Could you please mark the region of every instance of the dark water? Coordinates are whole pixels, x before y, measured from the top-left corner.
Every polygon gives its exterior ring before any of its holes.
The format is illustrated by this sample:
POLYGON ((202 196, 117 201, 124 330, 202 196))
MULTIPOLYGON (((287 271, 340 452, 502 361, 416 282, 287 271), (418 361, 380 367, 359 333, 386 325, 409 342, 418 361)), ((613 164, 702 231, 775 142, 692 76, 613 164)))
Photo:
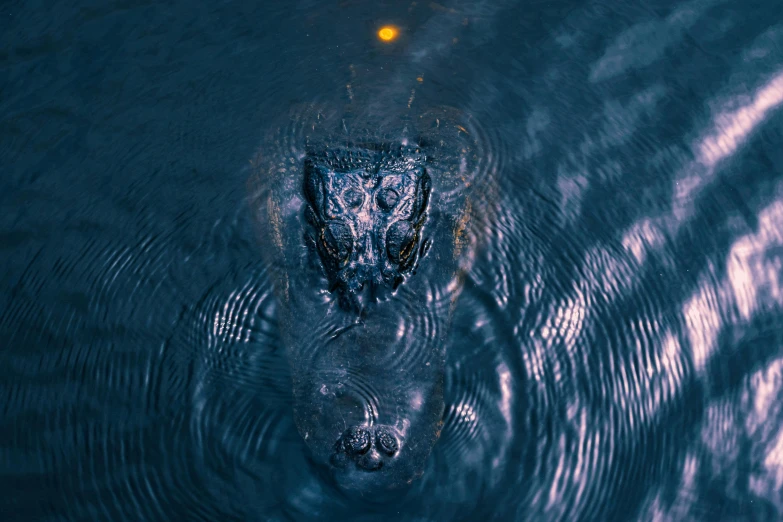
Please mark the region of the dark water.
POLYGON ((382 2, 301 0, 297 2, 19 3, 1 7, 0 104, 2 297, 0 303, 0 519, 7 521, 62 520, 519 520, 783 520, 783 108, 783 16, 778 2, 693 1, 689 2, 382 2), (396 500, 374 504, 344 496, 309 461, 308 450, 293 424, 290 374, 280 341, 276 301, 248 203, 250 164, 273 123, 299 103, 362 104, 394 113, 410 95, 419 106, 446 104, 471 115, 481 133, 487 175, 496 186, 484 215, 484 241, 475 254, 447 342, 444 428, 421 478, 396 500), (386 46, 374 38, 383 22, 402 27, 400 39, 386 46), (404 100, 367 96, 366 92, 404 93, 404 100))

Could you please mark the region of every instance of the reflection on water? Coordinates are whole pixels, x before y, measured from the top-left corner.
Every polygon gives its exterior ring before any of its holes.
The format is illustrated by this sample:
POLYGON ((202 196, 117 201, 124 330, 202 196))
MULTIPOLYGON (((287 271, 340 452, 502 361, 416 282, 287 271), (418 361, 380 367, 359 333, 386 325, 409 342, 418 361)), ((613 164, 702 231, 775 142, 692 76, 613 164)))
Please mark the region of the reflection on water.
MULTIPOLYGON (((783 18, 775 1, 748 7, 720 0, 609 5, 593 2, 455 2, 299 2, 265 7, 225 4, 11 6, 3 36, 0 147, 6 168, 0 182, 2 249, 0 475, 2 520, 371 520, 393 516, 405 520, 774 520, 783 517, 783 226, 783 18), (387 311, 397 328, 445 349, 443 428, 420 478, 394 498, 349 495, 337 488, 294 423, 296 364, 289 365, 274 267, 263 261, 270 247, 259 230, 249 183, 259 149, 283 151, 278 158, 297 183, 299 130, 267 143, 272 124, 300 103, 317 103, 355 118, 362 111, 400 121, 410 112, 450 105, 469 117, 487 190, 479 191, 470 232, 475 241, 458 300, 450 300, 452 285, 437 295, 436 306, 453 307, 449 328, 430 328, 441 309, 414 306, 412 289, 387 311), (374 34, 385 23, 401 29, 394 42, 381 43, 374 34)), ((361 372, 313 389, 325 397, 361 397, 368 420, 383 409, 382 376, 361 372)), ((314 351, 305 355, 328 371, 330 353, 316 348, 334 317, 312 330, 314 351)), ((401 401, 415 410, 427 397, 400 374, 401 401)), ((421 259, 424 289, 435 255, 421 259)), ((411 362, 386 357, 391 371, 411 362)))

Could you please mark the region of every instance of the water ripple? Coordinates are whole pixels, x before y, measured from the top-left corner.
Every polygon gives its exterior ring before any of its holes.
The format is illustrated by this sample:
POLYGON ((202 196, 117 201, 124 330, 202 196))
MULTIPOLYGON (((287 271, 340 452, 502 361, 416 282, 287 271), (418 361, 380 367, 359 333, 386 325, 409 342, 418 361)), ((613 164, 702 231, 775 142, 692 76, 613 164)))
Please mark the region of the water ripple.
MULTIPOLYGON (((780 520, 783 515, 783 203, 781 128, 780 8, 772 1, 748 7, 717 0, 640 4, 481 2, 303 2, 290 6, 150 4, 92 7, 18 5, 4 14, 1 111, 3 153, 0 322, 0 511, 7 520, 594 520, 780 520), (379 313, 378 358, 360 363, 356 317, 341 315, 320 285, 261 261, 272 245, 255 225, 267 202, 269 176, 287 185, 280 214, 301 219, 301 170, 305 146, 390 138, 430 143, 435 215, 468 186, 472 196, 454 232, 463 264, 437 283, 428 279, 440 266, 434 252, 379 313), (421 477, 390 502, 346 495, 314 462, 294 417, 297 369, 317 367, 325 381, 313 387, 310 404, 346 403, 366 423, 382 423, 385 403, 405 408, 416 402, 406 392, 406 378, 442 376, 425 368, 445 356, 442 430, 421 477), (293 358, 285 356, 278 299, 303 288, 322 308, 293 358), (402 36, 390 46, 373 40, 378 22, 398 23, 402 36), (271 279, 281 275, 296 284, 274 294, 271 279)), ((301 254, 300 236, 279 236, 291 242, 286 253, 301 254)))

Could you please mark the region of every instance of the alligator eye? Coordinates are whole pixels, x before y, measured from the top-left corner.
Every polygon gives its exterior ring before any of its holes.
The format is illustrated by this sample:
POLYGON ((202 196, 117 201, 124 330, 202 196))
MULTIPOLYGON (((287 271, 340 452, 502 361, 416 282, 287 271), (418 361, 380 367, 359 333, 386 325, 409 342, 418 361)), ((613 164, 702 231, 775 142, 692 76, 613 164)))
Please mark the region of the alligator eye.
POLYGON ((355 455, 361 455, 367 452, 370 448, 371 443, 369 431, 361 427, 352 427, 343 434, 343 447, 348 454, 355 455))
POLYGON ((408 221, 397 221, 388 229, 386 237, 386 245, 388 257, 393 263, 403 265, 407 263, 414 249, 413 248, 416 242, 416 233, 408 221))
POLYGON ((363 194, 358 190, 352 188, 347 190, 343 194, 343 199, 346 204, 351 208, 357 208, 362 205, 363 199, 363 194))
POLYGON ((376 445, 380 450, 390 456, 393 456, 397 452, 399 445, 395 437, 387 430, 383 429, 379 429, 376 436, 376 445))
POLYGON ((377 202, 380 208, 385 211, 389 211, 394 208, 399 200, 399 194, 394 190, 390 188, 387 188, 380 191, 377 196, 377 202))
POLYGON ((348 260, 353 248, 353 237, 350 228, 345 224, 338 221, 334 221, 327 224, 323 229, 321 239, 324 247, 329 256, 339 264, 344 265, 348 260))

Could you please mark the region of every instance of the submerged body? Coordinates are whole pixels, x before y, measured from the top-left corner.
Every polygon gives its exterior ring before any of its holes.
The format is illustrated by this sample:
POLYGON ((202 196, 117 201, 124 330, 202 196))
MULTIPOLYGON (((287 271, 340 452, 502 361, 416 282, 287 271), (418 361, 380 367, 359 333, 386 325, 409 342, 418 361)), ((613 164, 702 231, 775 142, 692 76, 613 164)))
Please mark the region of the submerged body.
POLYGON ((469 229, 479 160, 468 117, 452 109, 437 109, 394 122, 365 121, 351 128, 373 128, 373 132, 350 130, 342 116, 321 108, 309 107, 294 113, 267 140, 276 147, 260 151, 252 186, 265 259, 272 266, 280 308, 279 321, 293 380, 295 421, 316 462, 328 467, 341 487, 365 492, 392 489, 408 484, 423 473, 425 461, 440 434, 444 405, 445 338, 475 243, 469 229))

